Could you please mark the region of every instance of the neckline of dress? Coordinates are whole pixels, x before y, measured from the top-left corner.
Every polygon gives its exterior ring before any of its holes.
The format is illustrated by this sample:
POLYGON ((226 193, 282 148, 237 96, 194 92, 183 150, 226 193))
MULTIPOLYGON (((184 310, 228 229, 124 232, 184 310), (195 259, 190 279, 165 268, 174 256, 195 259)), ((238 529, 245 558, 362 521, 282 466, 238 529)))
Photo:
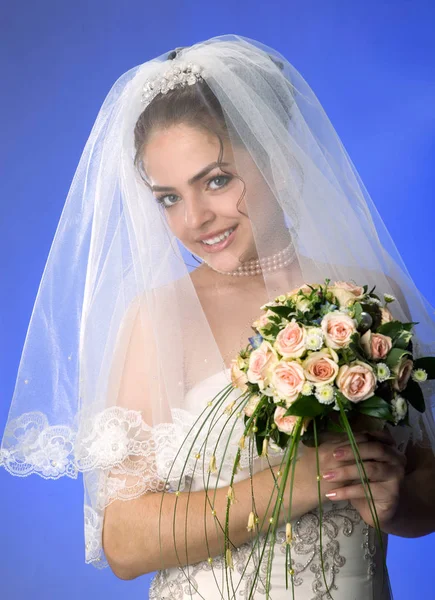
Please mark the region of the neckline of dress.
POLYGON ((225 376, 231 371, 231 367, 225 367, 225 368, 199 381, 192 386, 188 391, 189 394, 195 390, 207 384, 207 383, 216 379, 219 377, 225 377, 226 381, 225 385, 231 384, 231 380, 225 376))

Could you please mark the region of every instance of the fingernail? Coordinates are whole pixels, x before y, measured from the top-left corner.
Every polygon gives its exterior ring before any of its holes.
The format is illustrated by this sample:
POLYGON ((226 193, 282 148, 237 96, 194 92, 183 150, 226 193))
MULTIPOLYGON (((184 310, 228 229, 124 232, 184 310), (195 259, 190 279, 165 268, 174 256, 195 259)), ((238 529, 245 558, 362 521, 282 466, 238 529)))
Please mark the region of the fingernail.
POLYGON ((323 475, 323 479, 330 480, 334 478, 335 477, 335 473, 333 471, 329 471, 331 472, 328 472, 323 475))
POLYGON ((325 496, 329 498, 332 498, 336 496, 337 494, 334 492, 328 492, 330 493, 326 493, 325 496))
POLYGON ((342 449, 336 449, 333 453, 334 458, 340 458, 344 456, 344 450, 342 449))

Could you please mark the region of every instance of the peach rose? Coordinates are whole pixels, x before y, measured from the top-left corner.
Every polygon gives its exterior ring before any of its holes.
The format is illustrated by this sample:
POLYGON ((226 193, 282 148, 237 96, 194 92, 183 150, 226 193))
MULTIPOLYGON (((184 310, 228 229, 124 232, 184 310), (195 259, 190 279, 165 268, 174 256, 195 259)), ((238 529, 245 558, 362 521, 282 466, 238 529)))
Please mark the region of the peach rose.
POLYGON ((318 351, 310 354, 303 363, 303 367, 305 372, 305 376, 307 380, 317 384, 326 384, 333 383, 338 373, 339 368, 337 363, 323 351, 318 351))
POLYGON ((372 367, 361 361, 355 361, 348 365, 344 365, 340 367, 336 381, 336 385, 344 396, 349 400, 355 403, 365 400, 372 396, 376 387, 376 377, 372 367))
POLYGON ((354 319, 347 315, 337 311, 335 311, 325 315, 321 322, 321 327, 324 334, 326 345, 334 349, 339 349, 348 345, 351 337, 356 331, 356 324, 354 319))
POLYGON ((368 358, 378 360, 386 358, 392 347, 392 339, 388 336, 377 333, 372 333, 370 329, 361 337, 360 342, 368 358))
POLYGON ((289 298, 296 302, 302 300, 303 298, 302 294, 306 295, 310 295, 312 291, 311 287, 316 289, 317 289, 321 287, 321 285, 316 283, 314 284, 309 284, 312 286, 310 287, 309 288, 308 284, 304 284, 294 289, 287 294, 287 298, 289 298))
POLYGON ((305 328, 301 326, 293 319, 284 329, 280 331, 276 338, 274 345, 275 349, 285 358, 299 358, 305 351, 305 346, 306 332, 305 328))
POLYGON ((246 416, 251 417, 259 403, 261 398, 259 395, 254 395, 249 398, 249 399, 247 403, 244 407, 243 409, 246 416))
POLYGON ((246 392, 248 388, 246 384, 247 384, 248 380, 246 373, 241 370, 240 365, 240 358, 238 357, 231 361, 231 365, 230 369, 231 375, 231 380, 234 387, 239 389, 242 393, 246 392))
POLYGON ((285 401, 287 405, 296 400, 303 387, 305 381, 305 377, 303 368, 297 361, 280 361, 274 369, 271 378, 271 386, 276 396, 285 401))
MULTIPOLYGON (((304 284, 297 288, 289 292, 288 296, 294 296, 300 292, 304 294, 309 294, 313 291, 312 290, 308 285, 309 284, 304 284)), ((312 284, 312 287, 319 287, 319 285, 317 284, 312 284)))
MULTIPOLYGON (((292 433, 297 421, 300 417, 292 415, 284 416, 287 409, 278 405, 275 410, 274 416, 274 420, 277 427, 281 432, 285 433, 290 435, 292 433)), ((302 435, 306 430, 308 425, 311 420, 310 418, 304 418, 302 426, 301 433, 302 435)))
POLYGON ((336 281, 333 285, 328 287, 328 291, 332 292, 338 302, 340 308, 344 308, 349 306, 356 301, 361 299, 364 295, 364 288, 356 285, 351 282, 341 281, 336 281))
POLYGON ((249 367, 247 373, 247 378, 249 382, 256 384, 263 390, 267 385, 273 368, 278 362, 275 352, 269 342, 263 341, 260 346, 251 353, 249 360, 249 367))
POLYGON ((413 369, 413 361, 408 357, 410 356, 405 354, 397 366, 393 371, 397 378, 393 382, 393 388, 400 392, 404 390, 407 385, 413 369))
POLYGON ((271 311, 267 311, 266 313, 262 315, 255 321, 254 321, 253 325, 256 329, 260 329, 267 326, 269 323, 269 316, 273 314, 275 314, 271 311))
POLYGON ((392 314, 388 308, 384 307, 379 307, 381 312, 381 324, 384 324, 390 322, 394 320, 394 318, 392 314))

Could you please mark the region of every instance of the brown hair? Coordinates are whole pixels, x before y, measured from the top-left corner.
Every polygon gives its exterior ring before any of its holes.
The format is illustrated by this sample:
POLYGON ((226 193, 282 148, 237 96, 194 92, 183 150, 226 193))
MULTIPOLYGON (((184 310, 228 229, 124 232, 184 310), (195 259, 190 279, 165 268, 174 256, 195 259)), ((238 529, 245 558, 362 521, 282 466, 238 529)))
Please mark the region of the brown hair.
POLYGON ((228 127, 220 104, 208 85, 203 79, 192 85, 187 85, 182 88, 178 87, 165 94, 158 94, 141 114, 135 125, 134 134, 134 140, 136 152, 134 162, 136 168, 141 169, 141 159, 145 147, 152 133, 157 129, 164 129, 176 124, 186 124, 215 134, 220 142, 220 151, 218 163, 222 161, 223 149, 223 139, 229 139, 228 127))

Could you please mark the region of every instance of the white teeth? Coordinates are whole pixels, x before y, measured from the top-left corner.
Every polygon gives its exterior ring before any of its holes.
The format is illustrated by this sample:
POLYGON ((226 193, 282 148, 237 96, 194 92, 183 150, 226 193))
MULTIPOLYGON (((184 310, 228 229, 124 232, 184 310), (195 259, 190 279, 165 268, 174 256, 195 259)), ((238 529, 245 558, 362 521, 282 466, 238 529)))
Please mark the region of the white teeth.
POLYGON ((236 228, 231 228, 219 236, 217 236, 208 240, 204 240, 201 242, 208 245, 212 245, 218 243, 223 240, 227 238, 234 230, 236 228))

